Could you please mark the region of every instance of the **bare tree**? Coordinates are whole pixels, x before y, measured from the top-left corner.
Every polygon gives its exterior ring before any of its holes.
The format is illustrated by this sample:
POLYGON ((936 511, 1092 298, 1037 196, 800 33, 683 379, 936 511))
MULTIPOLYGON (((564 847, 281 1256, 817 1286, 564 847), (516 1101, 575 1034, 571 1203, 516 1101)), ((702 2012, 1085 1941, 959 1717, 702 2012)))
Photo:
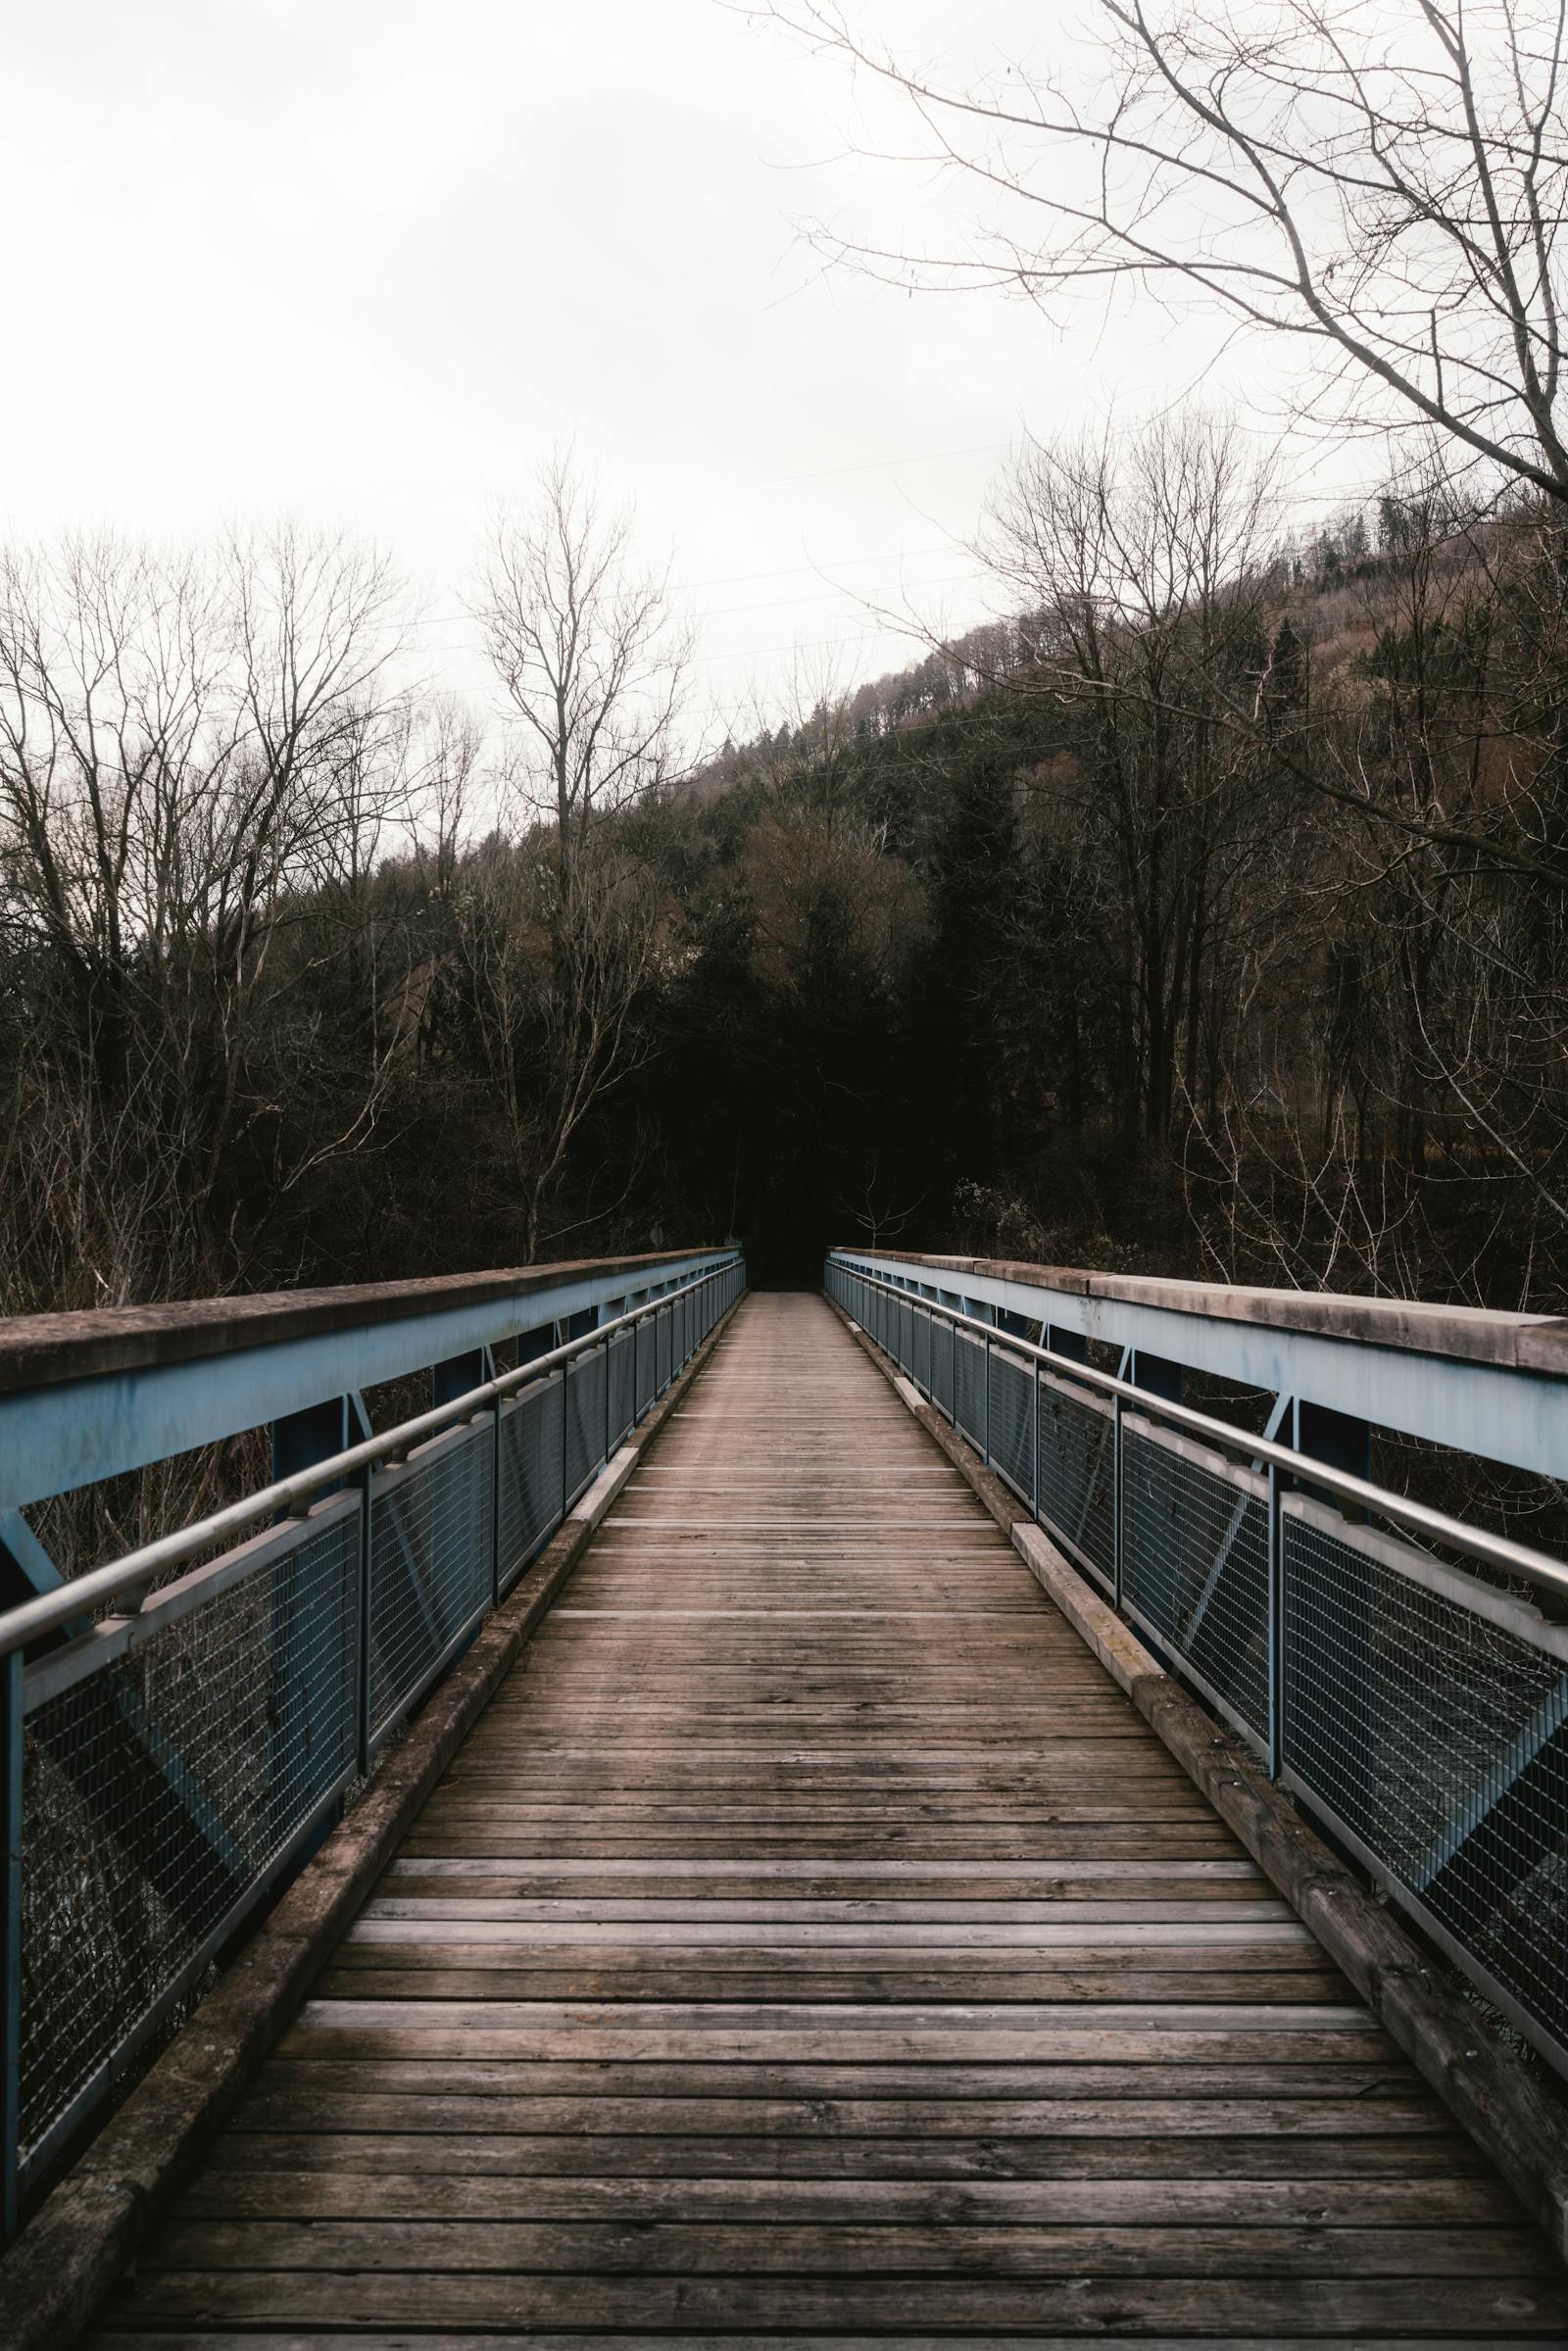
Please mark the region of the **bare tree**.
POLYGON ((638 563, 631 510, 607 506, 596 483, 559 453, 545 466, 527 503, 497 509, 473 608, 513 723, 505 784, 515 832, 482 845, 459 893, 459 928, 470 1003, 508 1137, 525 1254, 533 1256, 550 1198, 597 1102, 636 1064, 633 1008, 651 970, 660 933, 658 890, 619 836, 625 819, 679 772, 678 719, 689 646, 662 576, 638 563))
POLYGON ((1565 12, 1561 0, 1099 0, 1089 18, 1101 56, 1100 74, 1068 83, 1010 61, 969 85, 938 78, 862 36, 839 0, 773 0, 766 14, 904 94, 923 126, 925 158, 967 177, 987 211, 979 233, 947 251, 885 250, 822 229, 820 246, 903 284, 1004 288, 1049 305, 1067 292, 1106 293, 1123 284, 1172 304, 1195 300, 1236 322, 1300 347, 1315 382, 1306 396, 1339 421, 1420 421, 1458 443, 1479 463, 1568 501, 1559 240, 1568 193, 1568 147, 1562 132, 1565 12))
POLYGON ((1071 825, 1115 876, 1098 953, 1112 958, 1130 1064, 1120 1078, 1124 1114, 1154 1143, 1169 1134, 1181 1082, 1196 1096, 1205 1052, 1217 1072, 1219 1035, 1228 1025, 1229 958, 1281 807, 1259 728, 1231 725, 1235 710, 1259 708, 1268 663, 1263 619, 1268 487, 1228 424, 1192 416, 1122 440, 1111 434, 1027 448, 1001 483, 986 541, 991 563, 1029 614, 1030 661, 1011 679, 1010 692, 1053 696, 1074 714, 1073 757, 1039 788, 1044 801, 1071 808, 1071 825))
MULTIPOLYGON (((288 935, 300 899, 332 875, 368 872, 387 808, 403 794, 406 731, 388 670, 396 650, 395 586, 381 561, 338 540, 305 539, 286 528, 213 558, 99 537, 0 557, 0 856, 13 939, 39 1021, 37 1052, 53 1068, 52 1102, 74 1087, 74 1121, 103 1135, 104 1164, 121 1172, 141 1230, 154 1200, 166 1221, 162 1245, 142 1265, 143 1279, 220 1284, 234 1275, 235 1151, 264 1134, 282 1182, 292 1170, 277 1160, 299 1071, 279 1009, 303 973, 288 935)), ((372 1053, 368 1078, 336 1104, 340 1145, 361 1133, 379 1077, 372 1053)))
POLYGON ((690 646, 673 613, 666 578, 638 564, 632 509, 608 507, 599 487, 566 454, 556 454, 543 468, 529 500, 497 507, 472 609, 514 722, 514 776, 536 809, 554 822, 563 900, 570 897, 573 857, 600 819, 643 797, 669 779, 677 766, 677 719, 690 646))
POLYGON ((414 729, 415 792, 411 830, 416 851, 433 842, 436 895, 443 900, 450 895, 460 853, 471 820, 473 799, 483 777, 485 732, 475 711, 458 697, 442 694, 427 701, 416 716, 414 729))
POLYGON ((500 1118, 524 1262, 536 1253, 549 1201, 589 1115, 607 1093, 640 1063, 643 1048, 633 1023, 637 1003, 652 970, 660 934, 660 898, 653 874, 609 834, 593 836, 574 858, 576 917, 568 940, 557 938, 557 844, 537 826, 517 841, 492 834, 462 860, 452 895, 459 958, 479 1054, 500 1118))

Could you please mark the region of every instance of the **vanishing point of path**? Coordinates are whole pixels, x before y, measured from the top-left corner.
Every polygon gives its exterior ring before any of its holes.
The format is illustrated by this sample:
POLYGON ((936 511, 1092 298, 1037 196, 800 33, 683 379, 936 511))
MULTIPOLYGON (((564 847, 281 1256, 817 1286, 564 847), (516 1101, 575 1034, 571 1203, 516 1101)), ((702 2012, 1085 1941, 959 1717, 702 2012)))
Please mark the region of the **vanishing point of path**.
POLYGON ((499 2335, 568 2342, 826 2337, 1058 2341, 1563 2341, 1568 2301, 1541 2238, 1026 1571, 991 1519, 819 1298, 750 1297, 438 1790, 189 2195, 105 2316, 99 2345, 404 2346, 422 2335, 470 2351, 499 2335))

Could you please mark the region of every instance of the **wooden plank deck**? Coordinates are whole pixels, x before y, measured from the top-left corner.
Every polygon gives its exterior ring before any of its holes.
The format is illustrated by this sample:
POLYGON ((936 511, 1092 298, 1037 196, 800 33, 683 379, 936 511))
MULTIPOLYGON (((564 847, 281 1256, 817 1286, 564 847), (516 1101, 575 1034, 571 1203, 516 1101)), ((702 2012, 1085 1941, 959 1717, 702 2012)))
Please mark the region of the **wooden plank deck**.
POLYGON ((1563 2279, 1532 2227, 1016 1559, 1001 1533, 819 1298, 754 1296, 607 1521, 570 1588, 466 1745, 193 2190, 103 2318, 100 2344, 465 2345, 500 2335, 570 2343, 772 2340, 1215 2342, 1561 2342, 1568 2330, 1563 2279))

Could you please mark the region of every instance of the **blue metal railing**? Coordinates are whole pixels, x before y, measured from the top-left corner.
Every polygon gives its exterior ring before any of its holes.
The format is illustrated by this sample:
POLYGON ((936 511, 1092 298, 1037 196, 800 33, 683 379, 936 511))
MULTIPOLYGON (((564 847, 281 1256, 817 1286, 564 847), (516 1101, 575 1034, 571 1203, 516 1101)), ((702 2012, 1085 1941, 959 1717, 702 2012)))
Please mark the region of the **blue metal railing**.
MULTIPOLYGON (((435 1407, 356 1445, 327 1445, 264 1488, 112 1563, 43 1591, 0 1616, 0 1800, 7 1825, 0 2018, 5 2036, 0 2130, 6 2226, 14 2228, 19 2196, 42 2180, 246 1921, 307 1852, 394 1732, 448 1668, 745 1288, 739 1254, 653 1266, 661 1292, 500 1375, 481 1351, 440 1364, 435 1407), (464 1385, 457 1366, 489 1373, 464 1385)), ((611 1276, 580 1276, 577 1289, 626 1288, 626 1260, 611 1276)), ((47 1388, 29 1399, 47 1433, 47 1388)), ((60 1388, 60 1410, 80 1413, 80 1398, 60 1388)), ((347 1425, 334 1409, 316 1408, 322 1427, 347 1425)), ((538 1294, 510 1306, 514 1330, 538 1294)), ((431 1348, 451 1337, 437 1315, 431 1348)), ((352 1331, 331 1340, 352 1356, 352 1331)))
POLYGON ((1241 1429, 920 1291, 918 1266, 896 1281, 838 1251, 826 1266, 826 1292, 1004 1481, 1062 1553, 1205 1699, 1538 2049, 1568 2070, 1568 1567, 1539 1550, 1450 1517, 1302 1449, 1241 1429))

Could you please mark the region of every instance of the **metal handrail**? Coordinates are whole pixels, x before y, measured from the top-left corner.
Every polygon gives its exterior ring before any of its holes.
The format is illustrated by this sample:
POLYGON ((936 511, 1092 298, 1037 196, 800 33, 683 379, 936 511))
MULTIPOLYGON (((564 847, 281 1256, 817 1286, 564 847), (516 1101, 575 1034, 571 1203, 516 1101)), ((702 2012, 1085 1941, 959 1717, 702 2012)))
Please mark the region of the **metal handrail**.
POLYGON ((899 1302, 977 1334, 990 1347, 998 1344, 1111 1399, 1133 1404, 1141 1413, 1217 1443, 1360 1509, 1372 1511, 1408 1532, 1443 1544, 1504 1575, 1517 1577, 1568 1602, 1568 1565, 1512 1539, 1468 1526, 1440 1511, 1274 1441, 1247 1432, 1011 1333, 999 1332, 995 1325, 864 1271, 848 1254, 830 1259, 865 1286, 880 1290, 899 1302))
POLYGON ((392 1429, 315 1463, 195 1522, 0 1614, 0 1659, 16 1653, 32 1641, 73 1625, 102 1603, 142 1591, 155 1578, 257 1521, 271 1517, 292 1517, 321 1489, 375 1466, 427 1435, 473 1416, 479 1409, 546 1377, 579 1355, 592 1350, 730 1271, 739 1259, 739 1251, 683 1284, 539 1356, 392 1429))

